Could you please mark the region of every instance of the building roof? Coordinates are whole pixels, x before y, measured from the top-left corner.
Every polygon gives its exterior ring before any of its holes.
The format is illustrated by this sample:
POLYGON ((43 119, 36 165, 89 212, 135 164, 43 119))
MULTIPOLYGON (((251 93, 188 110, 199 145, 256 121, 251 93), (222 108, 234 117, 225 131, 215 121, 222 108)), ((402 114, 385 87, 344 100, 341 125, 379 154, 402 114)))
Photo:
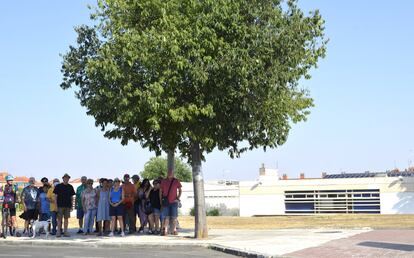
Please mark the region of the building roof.
POLYGON ((390 177, 412 177, 414 176, 414 172, 402 171, 404 172, 387 172, 387 176, 390 177))
POLYGON ((69 183, 81 183, 81 179, 80 178, 76 178, 72 180, 71 179, 69 183))
MULTIPOLYGON (((379 174, 378 173, 374 173, 366 172, 364 173, 350 173, 332 174, 327 174, 323 176, 323 179, 327 179, 344 178, 360 178, 375 177, 379 174)), ((382 174, 384 174, 383 172, 382 174)))
MULTIPOLYGON (((25 176, 15 176, 14 178, 14 182, 25 182, 25 183, 29 181, 29 178, 25 176)), ((0 182, 5 182, 5 177, 10 174, 6 172, 0 172, 0 182)))
POLYGON ((358 178, 379 177, 414 177, 414 172, 411 172, 406 171, 402 172, 373 172, 355 173, 351 173, 331 174, 327 174, 322 177, 324 179, 348 178, 358 178))
MULTIPOLYGON (((77 183, 81 183, 81 178, 76 178, 72 180, 71 179, 69 183, 74 184, 72 183, 76 184, 77 183)), ((94 182, 99 182, 99 179, 94 179, 94 182)))

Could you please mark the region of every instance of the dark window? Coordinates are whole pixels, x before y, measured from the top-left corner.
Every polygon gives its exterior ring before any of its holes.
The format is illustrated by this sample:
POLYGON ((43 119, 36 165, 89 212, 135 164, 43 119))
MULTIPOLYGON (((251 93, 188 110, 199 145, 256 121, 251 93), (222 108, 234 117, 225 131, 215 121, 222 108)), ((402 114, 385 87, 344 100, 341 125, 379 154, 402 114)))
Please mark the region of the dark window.
POLYGON ((307 196, 305 195, 295 195, 294 198, 304 198, 307 196))
POLYGON ((286 203, 285 206, 286 210, 294 211, 305 210, 314 210, 314 204, 312 203, 286 203))

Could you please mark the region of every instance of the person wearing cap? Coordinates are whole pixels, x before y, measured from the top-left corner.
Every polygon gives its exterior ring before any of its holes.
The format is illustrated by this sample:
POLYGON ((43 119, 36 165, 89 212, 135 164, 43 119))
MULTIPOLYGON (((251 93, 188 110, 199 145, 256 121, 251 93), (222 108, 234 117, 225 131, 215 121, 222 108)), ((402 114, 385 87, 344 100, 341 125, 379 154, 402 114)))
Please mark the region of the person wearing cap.
POLYGON ((162 215, 163 219, 162 224, 161 235, 167 235, 167 228, 170 224, 170 219, 172 222, 169 231, 174 235, 178 235, 176 227, 178 212, 178 204, 180 201, 180 197, 182 193, 181 184, 179 180, 174 177, 173 171, 168 171, 167 178, 161 181, 160 190, 160 200, 166 199, 166 203, 162 203, 162 215))
POLYGON ((82 197, 81 197, 83 192, 86 188, 87 178, 86 176, 82 176, 81 179, 81 185, 77 187, 76 192, 75 202, 76 210, 77 211, 76 214, 78 221, 79 229, 77 233, 80 234, 84 233, 82 229, 83 229, 84 211, 83 207, 82 206, 82 197))
POLYGON ((123 178, 124 180, 122 185, 122 189, 124 196, 124 204, 125 208, 123 220, 124 222, 124 226, 126 229, 126 222, 128 221, 129 234, 132 234, 136 232, 136 217, 134 203, 136 198, 137 192, 135 185, 130 182, 130 178, 129 174, 125 174, 123 178))
POLYGON ((55 196, 53 192, 56 186, 60 183, 59 180, 60 179, 55 178, 54 180, 53 178, 52 184, 50 188, 47 193, 47 197, 50 203, 50 212, 52 220, 52 226, 51 235, 56 235, 57 221, 57 208, 55 204, 56 200, 55 201, 55 196))
POLYGON ((39 211, 39 191, 37 187, 35 187, 35 180, 34 176, 29 178, 28 186, 25 187, 22 192, 21 195, 22 202, 24 211, 19 217, 25 220, 25 228, 23 234, 26 233, 29 235, 29 224, 30 220, 37 220, 39 211))
POLYGON ((64 174, 62 183, 58 184, 55 188, 53 192, 55 195, 55 204, 58 210, 58 220, 57 218, 58 226, 58 230, 56 236, 60 237, 63 232, 63 236, 68 237, 70 236, 68 232, 67 233, 69 219, 70 217, 70 213, 72 209, 72 199, 75 193, 73 186, 69 182, 70 177, 68 174, 64 174), (62 221, 64 218, 64 229, 62 233, 62 221))
POLYGON ((50 187, 48 180, 45 176, 41 180, 41 181, 43 185, 39 190, 40 211, 40 216, 39 220, 42 221, 47 221, 50 217, 51 216, 50 211, 50 202, 48 198, 47 199, 47 194, 50 187))
MULTIPOLYGON (((13 184, 14 178, 12 175, 7 175, 5 179, 6 179, 6 185, 0 187, 0 195, 3 199, 3 200, 1 208, 2 214, 4 210, 4 208, 8 208, 9 210, 10 217, 12 226, 11 234, 14 235, 16 228, 16 206, 19 202, 18 198, 19 194, 17 185, 13 184)), ((2 215, 2 220, 5 218, 2 215)), ((2 225, 4 222, 2 221, 2 225)))

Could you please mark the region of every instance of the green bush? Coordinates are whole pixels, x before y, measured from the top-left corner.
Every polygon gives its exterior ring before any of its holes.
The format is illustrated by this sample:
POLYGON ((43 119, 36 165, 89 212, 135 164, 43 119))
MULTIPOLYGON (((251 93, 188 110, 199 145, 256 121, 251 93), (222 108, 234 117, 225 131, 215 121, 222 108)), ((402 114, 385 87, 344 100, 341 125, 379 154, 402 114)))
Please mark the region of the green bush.
POLYGON ((206 214, 208 216, 220 216, 219 210, 218 208, 214 208, 209 210, 208 210, 206 214))
MULTIPOLYGON (((206 213, 207 216, 220 216, 220 213, 218 208, 211 208, 213 209, 209 209, 206 213)), ((195 216, 195 211, 194 207, 190 209, 190 216, 195 216)))

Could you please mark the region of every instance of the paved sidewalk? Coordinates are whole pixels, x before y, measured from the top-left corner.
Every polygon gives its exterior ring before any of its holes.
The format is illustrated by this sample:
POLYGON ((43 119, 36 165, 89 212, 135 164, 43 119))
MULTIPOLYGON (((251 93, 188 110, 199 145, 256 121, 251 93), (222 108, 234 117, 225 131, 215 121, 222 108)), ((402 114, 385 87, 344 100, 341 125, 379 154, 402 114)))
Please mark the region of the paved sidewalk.
POLYGON ((302 250, 287 254, 287 256, 297 258, 301 257, 305 258, 312 257, 324 258, 333 257, 339 257, 343 258, 354 257, 374 258, 381 257, 403 257, 410 258, 414 257, 414 230, 376 230, 359 234, 344 239, 334 240, 322 245, 316 247, 308 248, 302 250))
POLYGON ((34 239, 26 237, 8 237, 6 240, 0 239, 0 245, 9 243, 25 245, 69 246, 109 247, 142 246, 148 246, 152 245, 160 247, 167 247, 176 245, 209 247, 213 249, 233 254, 255 257, 274 257, 281 256, 308 248, 319 246, 334 240, 351 237, 355 235, 369 231, 369 230, 300 229, 299 229, 291 229, 287 230, 210 230, 208 239, 204 240, 197 240, 193 238, 193 231, 189 230, 184 230, 177 236, 172 236, 164 237, 152 235, 128 235, 124 237, 117 236, 113 237, 102 237, 77 235, 73 231, 71 237, 67 238, 64 237, 58 238, 51 236, 46 240, 45 235, 38 236, 34 239))

